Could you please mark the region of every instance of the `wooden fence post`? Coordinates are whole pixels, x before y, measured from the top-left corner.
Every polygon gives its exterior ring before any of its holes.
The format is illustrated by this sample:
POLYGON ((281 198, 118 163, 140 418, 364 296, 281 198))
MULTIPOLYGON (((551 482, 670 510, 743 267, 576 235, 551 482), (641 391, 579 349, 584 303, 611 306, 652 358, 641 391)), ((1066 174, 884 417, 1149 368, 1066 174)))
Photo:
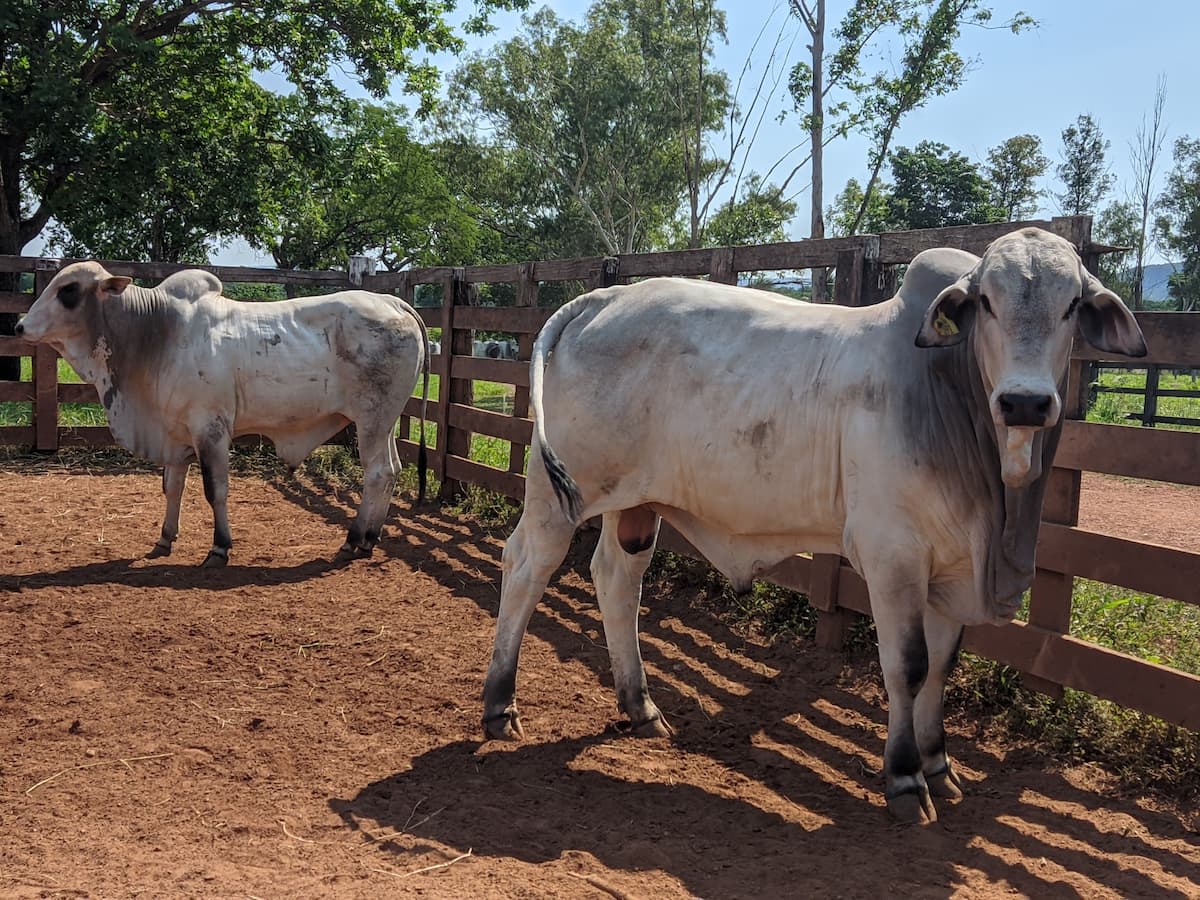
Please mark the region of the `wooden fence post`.
MULTIPOLYGON (((47 344, 37 344, 34 352, 32 372, 35 396, 33 407, 33 416, 35 432, 35 448, 40 451, 56 451, 59 446, 58 421, 58 353, 47 344)), ((58 268, 59 261, 55 259, 38 259, 35 264, 33 297, 37 298, 53 278, 58 268)))
POLYGON ((734 247, 719 247, 712 250, 710 269, 708 276, 709 281, 728 284, 737 284, 738 274, 733 268, 734 260, 734 247))
POLYGON ((451 404, 473 405, 473 380, 456 378, 453 371, 455 356, 473 356, 472 330, 458 329, 454 323, 456 307, 468 305, 470 287, 465 278, 465 269, 456 266, 444 282, 448 314, 444 311, 443 353, 449 343, 446 370, 441 386, 440 396, 444 399, 441 415, 444 419, 444 433, 439 425, 439 435, 445 433, 445 459, 440 495, 444 499, 460 494, 464 484, 448 476, 449 459, 454 456, 466 459, 470 457, 472 433, 449 424, 451 404), (451 337, 447 343, 447 333, 451 337))
POLYGON ((1144 399, 1141 420, 1143 426, 1155 427, 1158 401, 1160 366, 1155 364, 1148 364, 1146 368, 1146 377, 1144 399))
POLYGON ((813 554, 809 593, 809 604, 818 611, 815 640, 818 646, 837 651, 843 647, 855 614, 838 606, 839 581, 842 558, 836 554, 813 554))
MULTIPOLYGON (((517 307, 537 307, 538 291, 538 283, 534 278, 534 262, 527 262, 520 265, 516 303, 517 307)), ((514 387, 513 416, 523 418, 528 416, 529 408, 529 389, 526 385, 514 387)), ((525 446, 514 441, 510 445, 510 451, 508 471, 515 474, 523 474, 525 466, 525 446)), ((518 335, 518 360, 528 363, 532 356, 532 350, 536 335, 532 333, 523 333, 518 335)))
POLYGON ((620 257, 603 257, 600 268, 596 274, 593 283, 589 285, 590 289, 614 286, 618 283, 620 272, 620 257))

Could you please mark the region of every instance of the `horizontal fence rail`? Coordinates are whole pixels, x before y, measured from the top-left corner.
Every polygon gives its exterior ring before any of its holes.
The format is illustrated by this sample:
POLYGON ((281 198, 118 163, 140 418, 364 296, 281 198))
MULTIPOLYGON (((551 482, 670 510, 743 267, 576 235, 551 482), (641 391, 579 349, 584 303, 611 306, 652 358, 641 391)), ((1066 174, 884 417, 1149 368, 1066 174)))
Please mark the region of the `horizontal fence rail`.
MULTIPOLYGON (((529 361, 536 335, 554 310, 539 305, 539 295, 549 285, 565 300, 562 282, 588 289, 656 275, 701 276, 728 284, 755 272, 834 268, 833 302, 854 307, 877 302, 895 292, 896 269, 927 248, 949 246, 979 253, 996 237, 1026 225, 1037 225, 1073 241, 1091 270, 1103 249, 1092 243, 1090 217, 1066 217, 1045 221, 974 226, 810 241, 468 267, 429 267, 363 276, 362 288, 397 294, 412 303, 419 292, 440 293, 441 305, 417 308, 427 326, 441 329, 441 350, 430 366, 440 383, 427 412, 434 431, 429 458, 447 496, 475 484, 517 500, 523 499, 525 462, 534 427, 529 415, 529 361), (517 342, 517 360, 480 358, 472 354, 477 332, 507 333, 517 342), (511 411, 482 410, 474 399, 474 382, 497 382, 511 389, 511 411), (471 458, 475 435, 509 442, 508 465, 500 468, 471 458), (514 306, 479 306, 480 291, 500 286, 512 292, 514 306)), ((1200 554, 1091 532, 1078 526, 1081 473, 1085 471, 1200 486, 1200 433, 1082 422, 1096 366, 1121 362, 1076 340, 1064 404, 1066 422, 1048 487, 1027 622, 969 629, 964 646, 1022 671, 1032 685, 1054 694, 1068 686, 1200 730, 1200 678, 1082 641, 1069 635, 1074 578, 1084 578, 1200 605, 1200 554)), ((62 446, 95 446, 113 443, 107 428, 58 428, 58 404, 96 401, 95 391, 88 385, 58 384, 55 352, 0 336, 0 354, 33 358, 33 382, 0 383, 0 402, 32 403, 34 425, 0 428, 0 442, 52 450, 62 446)), ((767 574, 768 580, 807 594, 818 615, 817 641, 830 646, 840 645, 853 616, 871 613, 865 582, 837 555, 796 556, 767 574)), ((1150 352, 1138 367, 1154 369, 1200 367, 1200 313, 1138 312, 1150 352)), ((345 272, 286 272, 235 267, 209 267, 223 281, 289 284, 333 290, 352 286, 345 272)), ((0 256, 0 272, 33 272, 34 293, 0 293, 0 312, 25 312, 61 262, 0 256)), ((154 280, 185 267, 165 263, 104 263, 114 273, 154 280)), ((418 458, 410 424, 421 410, 415 397, 404 410, 397 447, 406 463, 418 458)), ((666 525, 659 546, 700 558, 700 553, 666 525)))

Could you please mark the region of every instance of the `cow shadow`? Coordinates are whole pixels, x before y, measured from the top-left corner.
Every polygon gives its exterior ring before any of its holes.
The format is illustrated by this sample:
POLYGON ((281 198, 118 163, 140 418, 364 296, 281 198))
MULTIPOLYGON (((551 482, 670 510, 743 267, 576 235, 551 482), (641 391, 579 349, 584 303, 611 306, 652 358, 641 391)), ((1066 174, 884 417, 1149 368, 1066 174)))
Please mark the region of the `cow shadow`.
MULTIPOLYGON (((837 895, 878 896, 884 891, 931 897, 950 896, 964 887, 966 875, 1031 896, 1079 896, 1069 877, 1076 872, 1125 896, 1189 896, 1191 889, 1171 884, 1200 884, 1200 862, 1181 851, 1189 839, 1178 818, 1114 796, 1078 790, 1050 761, 1033 752, 980 750, 961 732, 950 737, 950 750, 967 778, 967 796, 960 804, 939 804, 940 822, 924 830, 895 828, 882 808, 885 705, 839 686, 845 656, 785 642, 764 646, 689 605, 690 598, 647 584, 640 633, 652 694, 678 731, 671 745, 686 754, 697 754, 784 800, 797 815, 785 817, 747 801, 684 782, 629 781, 580 766, 579 759, 604 748, 640 760, 655 747, 615 733, 616 709, 606 648, 587 569, 597 532, 582 529, 529 624, 527 640, 541 641, 560 662, 580 661, 594 673, 611 712, 596 708, 596 735, 538 743, 538 735, 554 734, 555 711, 571 698, 548 695, 522 705, 529 742, 497 750, 470 740, 457 741, 414 758, 412 768, 366 786, 353 797, 329 801, 349 827, 359 830, 404 831, 416 802, 427 797, 423 809, 445 808, 413 837, 538 864, 580 850, 619 870, 664 869, 700 896, 769 896, 795 893, 798 885, 824 894, 804 860, 814 851, 838 860, 837 895), (915 855, 929 862, 917 877, 904 867, 915 855), (880 872, 909 872, 890 883, 880 872), (1114 832, 1112 819, 1129 823, 1114 832)), ((438 581, 451 595, 497 615, 503 533, 428 507, 394 507, 378 563, 399 562, 438 581)), ((280 495, 333 519, 339 508, 301 483, 288 482, 280 495)), ((481 685, 487 654, 474 663, 481 685)), ((396 841, 394 853, 414 852, 396 841)))
POLYGON ((126 558, 87 563, 52 571, 0 577, 0 591, 17 592, 30 588, 118 585, 143 589, 165 589, 183 592, 196 590, 219 591, 255 586, 267 586, 300 583, 332 573, 352 562, 330 556, 286 566, 266 565, 239 565, 235 562, 220 568, 204 568, 191 562, 167 563, 151 562, 144 558, 126 558))

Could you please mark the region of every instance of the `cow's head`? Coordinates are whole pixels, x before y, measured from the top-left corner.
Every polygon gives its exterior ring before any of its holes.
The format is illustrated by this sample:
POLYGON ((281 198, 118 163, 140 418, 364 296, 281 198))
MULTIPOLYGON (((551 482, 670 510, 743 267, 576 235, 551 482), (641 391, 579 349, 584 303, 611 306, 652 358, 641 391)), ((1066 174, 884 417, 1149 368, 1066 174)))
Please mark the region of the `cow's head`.
POLYGON ((47 343, 60 349, 66 344, 91 337, 89 333, 99 304, 110 298, 120 295, 132 282, 130 277, 110 275, 98 262, 88 261, 68 265, 57 273, 16 327, 16 334, 28 341, 47 343))
POLYGON ((1148 352, 1140 329, 1125 303, 1085 269, 1074 247, 1064 239, 1041 229, 1027 228, 993 240, 977 266, 939 294, 929 308, 915 342, 921 347, 947 347, 970 337, 986 389, 1000 447, 1002 478, 1007 487, 1022 488, 1038 474, 1031 464, 1032 439, 1037 431, 1057 425, 1063 404, 1057 388, 1063 380, 1077 326, 1089 343, 1104 351, 1138 358, 1148 352))

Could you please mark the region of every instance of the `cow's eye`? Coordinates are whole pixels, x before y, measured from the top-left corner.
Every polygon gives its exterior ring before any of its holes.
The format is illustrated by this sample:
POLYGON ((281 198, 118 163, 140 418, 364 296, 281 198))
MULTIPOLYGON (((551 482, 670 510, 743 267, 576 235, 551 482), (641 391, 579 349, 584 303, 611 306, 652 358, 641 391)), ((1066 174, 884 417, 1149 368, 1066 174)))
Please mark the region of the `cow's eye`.
POLYGON ((984 310, 989 314, 995 316, 993 311, 989 300, 986 295, 980 294, 980 302, 984 310))
POLYGON ((80 286, 76 283, 70 283, 60 288, 57 295, 60 302, 65 309, 73 309, 80 303, 80 286))
POLYGON ((1081 301, 1081 297, 1073 299, 1067 309, 1063 317, 1064 321, 1068 319, 1073 315, 1076 310, 1078 305, 1081 301))

